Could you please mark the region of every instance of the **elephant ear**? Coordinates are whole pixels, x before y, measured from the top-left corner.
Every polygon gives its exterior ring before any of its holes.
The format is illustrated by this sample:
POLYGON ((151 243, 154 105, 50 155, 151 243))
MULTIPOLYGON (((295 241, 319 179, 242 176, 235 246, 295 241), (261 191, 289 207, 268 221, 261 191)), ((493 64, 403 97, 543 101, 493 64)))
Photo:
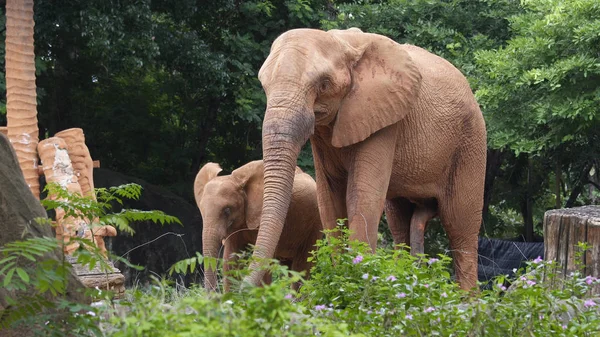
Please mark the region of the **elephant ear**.
POLYGON ((249 229, 258 229, 261 219, 263 201, 264 179, 264 168, 262 160, 258 160, 249 163, 233 171, 231 174, 238 182, 243 189, 246 195, 245 213, 246 219, 246 224, 249 229))
POLYGON ((199 171, 195 179, 194 186, 194 194, 196 202, 199 206, 200 201, 202 197, 205 185, 211 180, 215 178, 218 174, 222 170, 219 164, 211 162, 209 162, 202 167, 199 171))
POLYGON ((347 57, 350 62, 352 83, 349 91, 342 102, 333 128, 332 145, 336 147, 348 146, 364 140, 372 134, 399 121, 407 115, 417 98, 421 82, 421 74, 410 56, 401 45, 386 37, 375 34, 363 33, 357 29, 351 29, 344 31, 337 30, 331 32, 346 47, 347 57))

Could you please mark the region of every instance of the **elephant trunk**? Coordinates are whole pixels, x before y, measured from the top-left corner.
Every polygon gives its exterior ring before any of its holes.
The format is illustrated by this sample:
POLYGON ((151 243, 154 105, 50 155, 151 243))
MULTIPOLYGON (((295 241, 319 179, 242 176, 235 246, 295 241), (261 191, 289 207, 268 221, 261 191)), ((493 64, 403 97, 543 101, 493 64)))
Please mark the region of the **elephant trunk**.
POLYGON ((222 235, 217 231, 204 227, 202 237, 203 245, 203 255, 205 259, 204 268, 204 287, 209 291, 216 291, 218 287, 216 268, 216 260, 219 256, 219 250, 221 246, 222 235), (213 258, 215 263, 205 260, 207 259, 212 260, 213 258))
POLYGON ((273 258, 284 224, 291 200, 296 164, 300 150, 312 133, 314 125, 314 115, 308 107, 292 108, 285 105, 278 105, 274 99, 270 99, 263 124, 263 137, 264 187, 262 216, 253 257, 257 259, 250 266, 251 272, 245 281, 258 286, 265 273, 264 268, 260 269, 260 260, 273 258))

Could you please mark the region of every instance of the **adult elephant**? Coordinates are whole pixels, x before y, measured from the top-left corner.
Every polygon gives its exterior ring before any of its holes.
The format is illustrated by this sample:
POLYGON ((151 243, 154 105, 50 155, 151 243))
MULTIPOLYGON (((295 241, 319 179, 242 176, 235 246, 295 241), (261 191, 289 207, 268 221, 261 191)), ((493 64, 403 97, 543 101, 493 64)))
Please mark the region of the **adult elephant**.
MULTIPOLYGON (((355 28, 347 30, 331 30, 295 29, 282 34, 273 43, 270 54, 259 71, 259 78, 267 96, 267 106, 263 124, 264 198, 261 223, 254 254, 258 257, 272 257, 275 245, 280 235, 290 200, 297 157, 302 146, 310 137, 314 158, 320 215, 324 228, 332 228, 338 218, 347 218, 352 238, 368 242, 372 250, 376 248, 378 223, 387 199, 388 220, 396 241, 409 243, 411 218, 414 228, 424 228, 424 223, 435 214, 439 214, 449 238, 454 257, 457 278, 463 290, 475 287, 477 278, 477 239, 481 221, 486 153, 486 131, 481 112, 465 77, 447 61, 416 46, 399 44, 384 36, 366 33, 355 28)), ((245 281, 256 284, 260 281, 261 272, 255 269, 245 281)))

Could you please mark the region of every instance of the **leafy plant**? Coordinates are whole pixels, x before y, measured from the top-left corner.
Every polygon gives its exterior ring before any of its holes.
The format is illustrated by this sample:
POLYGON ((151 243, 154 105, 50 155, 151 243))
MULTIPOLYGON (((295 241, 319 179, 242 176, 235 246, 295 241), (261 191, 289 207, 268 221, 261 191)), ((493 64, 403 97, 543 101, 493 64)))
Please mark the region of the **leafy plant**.
MULTIPOLYGON (((201 266, 204 260, 205 260, 203 256, 198 252, 196 252, 196 256, 186 259, 179 261, 172 265, 169 269, 169 275, 176 273, 184 274, 188 273, 189 268, 189 273, 193 273, 196 269, 196 266, 201 266)), ((212 269, 216 269, 216 265, 214 266, 211 265, 212 269)))
MULTIPOLYGON (((65 243, 49 237, 36 237, 18 241, 10 242, 0 247, 0 287, 16 296, 4 298, 9 307, 0 308, 0 330, 17 326, 32 326, 40 333, 50 336, 63 336, 66 330, 73 336, 80 335, 86 336, 91 333, 101 335, 98 325, 97 309, 89 305, 67 301, 66 295, 68 276, 71 272, 71 266, 67 261, 62 248, 65 243), (49 253, 61 252, 61 260, 51 258, 49 253)), ((73 216, 84 221, 92 230, 99 225, 110 224, 125 232, 134 233, 129 224, 134 221, 149 220, 158 223, 180 223, 178 219, 158 211, 124 210, 118 213, 110 213, 111 203, 115 202, 122 204, 124 198, 138 199, 141 193, 141 185, 130 184, 104 189, 97 189, 97 201, 70 192, 58 184, 47 184, 45 191, 53 197, 40 201, 49 210, 63 209, 67 216, 73 216)), ((91 269, 98 265, 102 271, 108 271, 111 266, 92 241, 74 236, 66 245, 76 241, 82 247, 73 254, 78 263, 91 269)), ((87 289, 85 297, 94 300, 110 300, 113 294, 109 291, 100 291, 96 289, 87 289)), ((34 219, 40 225, 52 225, 48 218, 34 219)), ((140 268, 124 261, 131 267, 140 268)))
MULTIPOLYGON (((567 275, 561 274, 557 264, 537 258, 515 273, 515 277, 502 276, 494 280, 492 289, 472 292, 462 291, 450 277, 450 257, 411 256, 405 246, 397 249, 379 249, 375 255, 365 243, 349 240, 349 231, 340 219, 339 226, 327 232, 324 239, 319 240, 311 258, 313 265, 310 279, 306 280, 273 260, 264 261, 263 265, 273 276, 273 283, 259 287, 241 287, 236 282, 229 293, 208 293, 199 287, 173 289, 164 281, 156 280, 151 288, 131 292, 126 309, 108 309, 108 319, 102 322, 107 336, 181 336, 190 335, 213 336, 507 336, 594 336, 600 333, 600 300, 588 297, 593 287, 600 287, 600 281, 577 270, 567 275), (292 286, 297 281, 304 283, 299 292, 293 291, 292 286)), ((581 260, 589 245, 579 244, 576 259, 581 260)), ((241 265, 249 265, 249 258, 240 255, 241 265)), ((235 273, 233 280, 241 278, 235 273)), ((249 271, 241 269, 241 275, 249 271)), ((201 255, 197 254, 196 265, 201 255)))
MULTIPOLYGON (((423 256, 412 257, 404 247, 397 250, 379 249, 376 254, 371 254, 367 244, 348 241, 348 230, 342 226, 327 234, 326 238, 318 243, 319 248, 313 255, 314 266, 310 278, 301 290, 303 302, 311 315, 348 325, 350 332, 374 336, 458 336, 510 336, 533 335, 590 336, 599 333, 600 315, 597 308, 600 303, 585 297, 600 281, 590 276, 583 277, 579 271, 565 276, 557 272, 556 262, 546 262, 539 258, 528 263, 527 268, 518 271, 509 289, 505 286, 508 277, 499 277, 495 282, 495 288, 477 293, 468 293, 459 289, 451 279, 449 271, 450 258, 440 254, 436 259, 423 256)), ((581 245, 579 250, 584 251, 589 247, 581 245)))

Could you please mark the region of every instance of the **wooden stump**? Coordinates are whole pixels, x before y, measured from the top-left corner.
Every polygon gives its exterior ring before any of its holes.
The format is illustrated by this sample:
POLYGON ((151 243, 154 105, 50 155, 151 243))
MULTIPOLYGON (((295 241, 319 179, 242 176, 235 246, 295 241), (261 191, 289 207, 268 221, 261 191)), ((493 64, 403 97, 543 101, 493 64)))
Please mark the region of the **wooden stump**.
POLYGON ((71 256, 66 256, 67 261, 71 263, 74 271, 83 285, 88 288, 96 288, 103 290, 109 290, 115 293, 115 299, 123 298, 125 291, 125 277, 110 261, 106 261, 111 267, 109 271, 103 271, 98 264, 91 271, 87 266, 83 266, 77 263, 75 258, 71 256))
MULTIPOLYGON (((559 271, 564 276, 578 269, 576 263, 583 265, 581 269, 585 276, 586 274, 600 279, 600 206, 585 206, 576 208, 552 210, 546 212, 544 218, 544 238, 545 260, 556 260, 559 266, 559 271), (580 242, 588 243, 591 247, 578 261, 576 255, 578 250, 577 245, 580 242)), ((595 285, 591 292, 595 294, 600 293, 600 285, 595 285)))

